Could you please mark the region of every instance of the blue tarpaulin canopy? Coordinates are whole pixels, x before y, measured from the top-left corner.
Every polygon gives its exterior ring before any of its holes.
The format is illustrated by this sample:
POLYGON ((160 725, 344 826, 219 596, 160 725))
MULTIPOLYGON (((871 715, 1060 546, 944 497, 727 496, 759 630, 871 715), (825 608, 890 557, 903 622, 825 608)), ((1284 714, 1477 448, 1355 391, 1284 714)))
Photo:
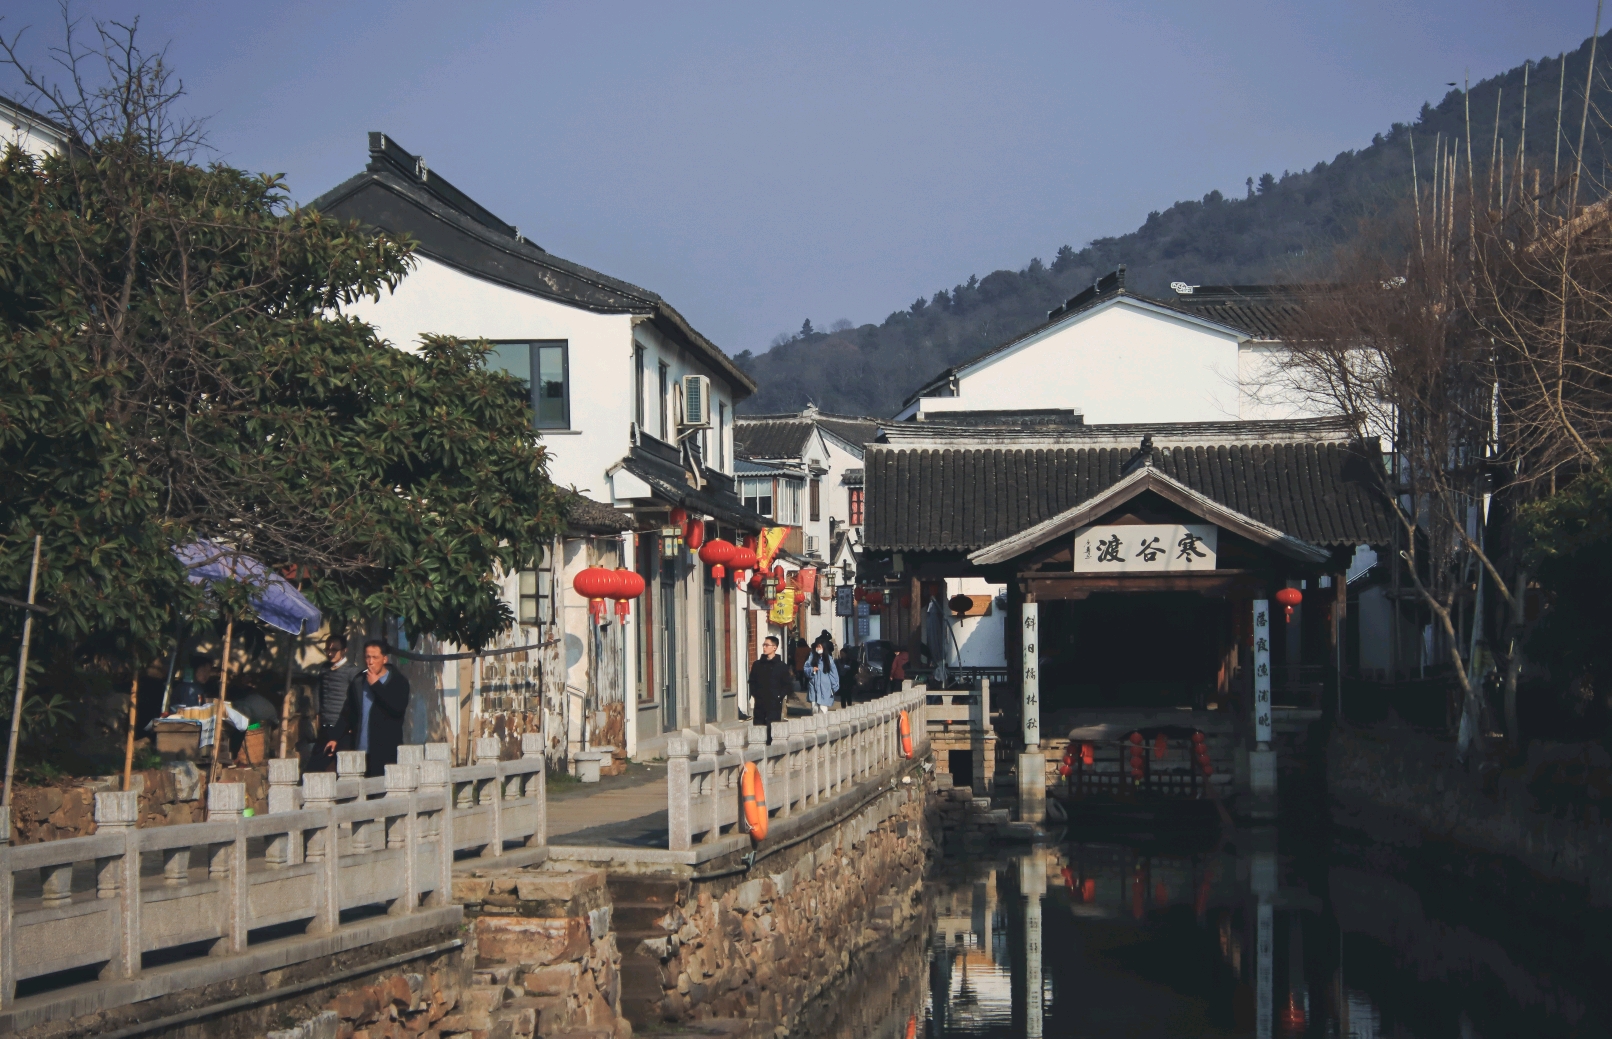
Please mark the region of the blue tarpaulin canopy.
POLYGON ((281 630, 298 636, 318 631, 321 625, 321 613, 284 578, 268 570, 262 563, 229 547, 205 540, 200 540, 187 545, 174 547, 175 556, 187 567, 190 583, 201 584, 216 581, 235 581, 258 589, 250 605, 260 620, 281 630))

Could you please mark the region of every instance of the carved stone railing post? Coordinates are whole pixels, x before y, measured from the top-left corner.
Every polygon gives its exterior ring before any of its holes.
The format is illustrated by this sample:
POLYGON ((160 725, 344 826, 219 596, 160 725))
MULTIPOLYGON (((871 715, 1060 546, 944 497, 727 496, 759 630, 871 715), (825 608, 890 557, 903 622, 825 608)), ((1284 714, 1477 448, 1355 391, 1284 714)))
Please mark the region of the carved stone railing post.
POLYGON ((419 902, 419 886, 416 874, 416 860, 417 818, 414 795, 418 784, 419 765, 423 760, 423 748, 415 747, 422 752, 419 761, 385 765, 386 801, 401 801, 399 814, 393 816, 390 809, 383 822, 387 849, 400 852, 404 867, 404 894, 393 901, 388 911, 390 915, 407 915, 414 912, 419 902))
POLYGON ((489 841, 482 851, 482 857, 497 857, 502 855, 504 839, 502 825, 503 778, 500 763, 502 752, 501 741, 496 737, 480 737, 475 739, 473 747, 476 765, 489 766, 495 771, 491 779, 478 781, 476 802, 490 807, 489 841))
POLYGON ((319 810, 325 813, 327 821, 306 840, 306 861, 319 863, 320 872, 320 894, 319 911, 308 929, 312 933, 329 933, 339 927, 339 831, 334 812, 337 801, 338 774, 326 772, 319 772, 302 775, 303 810, 319 810))
POLYGON ((124 838, 123 853, 118 856, 97 860, 97 897, 101 899, 120 899, 114 951, 100 975, 104 979, 133 977, 141 968, 141 904, 139 836, 136 827, 139 807, 137 792, 97 792, 95 799, 95 817, 98 834, 118 833, 124 838))
MULTIPOLYGON (((268 798, 268 810, 271 815, 299 811, 302 805, 302 791, 300 785, 300 763, 296 758, 270 759, 268 766, 269 785, 268 798)), ((293 839, 293 834, 270 835, 266 851, 266 863, 271 869, 296 864, 300 861, 302 841, 293 839)))
POLYGON ((208 788, 208 822, 229 821, 235 824, 234 840, 209 845, 209 879, 217 883, 220 897, 219 914, 224 934, 211 950, 213 956, 243 952, 247 946, 246 898, 247 894, 246 841, 240 824, 246 804, 246 789, 243 783, 211 783, 208 788))
POLYGON ((435 889, 429 900, 430 905, 449 905, 452 900, 452 869, 454 856, 453 803, 450 761, 429 757, 419 765, 419 787, 421 791, 441 792, 442 808, 435 816, 435 824, 429 828, 429 837, 438 844, 438 876, 434 878, 435 889))
POLYGON ((674 737, 667 740, 669 849, 679 851, 691 850, 693 832, 690 749, 686 738, 674 737))
POLYGON ((523 781, 522 795, 532 797, 535 802, 535 818, 534 833, 527 838, 527 847, 547 846, 546 759, 543 739, 540 733, 526 733, 521 736, 522 759, 525 763, 538 765, 536 771, 528 774, 523 781))

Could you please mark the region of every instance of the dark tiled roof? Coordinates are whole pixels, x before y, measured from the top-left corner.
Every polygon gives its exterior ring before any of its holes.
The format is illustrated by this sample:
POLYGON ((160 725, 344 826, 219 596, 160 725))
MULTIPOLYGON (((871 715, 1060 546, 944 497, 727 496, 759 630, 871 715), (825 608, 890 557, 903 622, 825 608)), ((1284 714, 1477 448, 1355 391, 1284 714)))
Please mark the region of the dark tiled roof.
MULTIPOLYGON (((927 442, 947 443, 951 446, 990 446, 996 442, 1055 447, 1078 444, 1127 446, 1138 443, 1143 436, 1151 436, 1160 446, 1295 441, 1349 441, 1354 427, 1349 420, 1337 416, 1320 418, 1099 424, 1062 427, 1001 425, 990 427, 954 425, 942 420, 891 422, 880 427, 887 443, 899 445, 927 442)), ((937 413, 949 419, 950 413, 937 413)))
POLYGON ((865 478, 865 470, 861 468, 848 468, 842 471, 841 484, 848 487, 860 487, 864 486, 865 478))
MULTIPOLYGON (((902 448, 874 445, 867 450, 866 546, 878 550, 973 550, 1006 538, 1074 507, 1119 481, 1138 448, 902 448)), ((1387 543, 1392 527, 1370 471, 1376 451, 1342 443, 1247 443, 1154 449, 1156 468, 1227 507, 1312 544, 1324 547, 1387 543)))
POLYGON ((620 463, 624 469, 646 482, 660 500, 692 510, 749 531, 760 530, 768 522, 752 510, 745 508, 736 494, 733 480, 708 469, 704 470, 706 481, 703 489, 697 490, 688 483, 688 472, 681 464, 670 460, 655 445, 640 443, 620 463))
POLYGON ((820 412, 810 407, 803 411, 778 414, 741 414, 735 421, 735 435, 736 452, 754 458, 798 458, 804 450, 814 424, 853 445, 861 446, 874 441, 877 437, 880 420, 861 416, 836 415, 820 412))
POLYGON ((734 424, 734 447, 736 455, 752 458, 769 459, 800 458, 815 428, 811 421, 797 418, 754 420, 742 418, 734 424))
POLYGON ((833 416, 820 414, 816 420, 820 426, 849 443, 859 446, 863 446, 874 441, 878 436, 879 421, 875 419, 849 416, 833 416))
POLYGON ((1245 330, 1257 339, 1278 340, 1292 338, 1307 298, 1326 287, 1307 285, 1229 285, 1225 286, 1193 286, 1190 292, 1177 291, 1175 306, 1204 318, 1245 330))
POLYGON ((633 517, 628 513, 569 490, 559 489, 557 492, 560 506, 568 531, 580 533, 617 533, 634 528, 633 517))

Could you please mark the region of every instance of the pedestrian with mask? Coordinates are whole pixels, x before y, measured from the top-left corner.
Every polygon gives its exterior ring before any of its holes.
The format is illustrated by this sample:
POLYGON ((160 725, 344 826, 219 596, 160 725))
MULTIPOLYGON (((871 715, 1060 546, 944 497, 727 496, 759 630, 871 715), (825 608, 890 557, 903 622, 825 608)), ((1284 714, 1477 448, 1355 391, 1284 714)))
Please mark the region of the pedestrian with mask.
POLYGON ((788 664, 779 654, 779 639, 770 635, 763 640, 761 657, 753 663, 749 678, 753 723, 767 727, 767 744, 772 743, 771 724, 781 720, 783 706, 793 692, 793 674, 788 664))
POLYGON ((810 700, 817 714, 827 713, 839 690, 840 682, 837 664, 832 654, 832 643, 821 637, 813 645, 804 667, 810 700))
POLYGON ((334 755, 338 749, 366 751, 366 776, 383 776, 385 765, 397 763, 398 746, 402 743, 403 719, 411 695, 408 679, 389 664, 389 652, 385 642, 379 639, 371 639, 364 644, 364 668, 350 682, 343 711, 324 746, 326 755, 334 755))

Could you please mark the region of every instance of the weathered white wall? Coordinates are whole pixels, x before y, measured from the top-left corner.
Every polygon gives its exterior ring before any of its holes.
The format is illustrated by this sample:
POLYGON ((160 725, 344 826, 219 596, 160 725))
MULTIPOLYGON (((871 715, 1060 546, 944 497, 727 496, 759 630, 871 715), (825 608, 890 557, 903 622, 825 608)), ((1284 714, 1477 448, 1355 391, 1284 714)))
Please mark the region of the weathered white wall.
POLYGON ((23 151, 41 159, 60 150, 64 143, 63 136, 52 128, 36 122, 0 101, 0 151, 8 144, 15 144, 23 151))
MULTIPOLYGON (((948 660, 952 665, 964 667, 1006 667, 1004 632, 1005 613, 993 602, 991 612, 986 616, 949 619, 951 631, 956 641, 956 646, 948 646, 948 660)), ((946 579, 946 594, 948 598, 960 594, 995 596, 1006 589, 1006 585, 992 584, 981 578, 967 577, 946 579)))
POLYGON ((1082 410, 1087 424, 1144 422, 1223 421, 1238 416, 1239 336, 1123 297, 1048 329, 960 377, 957 397, 924 397, 918 405, 924 414, 942 422, 946 411, 1058 408, 1082 410))

